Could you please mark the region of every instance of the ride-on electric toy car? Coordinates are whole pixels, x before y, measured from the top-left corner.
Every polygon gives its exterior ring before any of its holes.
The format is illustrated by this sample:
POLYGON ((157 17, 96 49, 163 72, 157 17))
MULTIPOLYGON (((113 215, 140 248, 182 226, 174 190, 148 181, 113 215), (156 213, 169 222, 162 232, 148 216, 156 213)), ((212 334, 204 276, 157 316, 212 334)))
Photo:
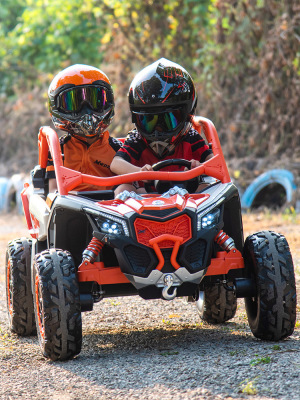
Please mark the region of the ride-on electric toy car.
POLYGON ((39 135, 39 164, 32 172, 32 185, 26 185, 22 193, 24 211, 31 238, 15 239, 8 244, 6 263, 6 292, 10 329, 22 336, 37 332, 43 355, 53 360, 71 359, 80 352, 82 340, 81 312, 92 310, 95 303, 106 297, 129 295, 138 295, 145 299, 162 299, 171 300, 179 296, 186 296, 195 303, 202 318, 209 323, 222 323, 234 317, 238 298, 244 297, 250 328, 256 337, 266 340, 280 340, 293 333, 296 315, 296 292, 292 258, 287 241, 282 235, 267 230, 250 235, 244 242, 239 194, 230 178, 215 127, 209 119, 194 117, 194 126, 198 131, 202 130, 213 152, 213 157, 196 168, 180 172, 158 171, 170 163, 190 167, 190 163, 185 160, 169 160, 156 164, 155 171, 141 172, 108 178, 90 176, 64 167, 57 134, 50 127, 41 127, 39 135), (124 191, 115 200, 113 191, 101 190, 101 186, 116 185, 137 180, 154 180, 157 192, 140 195, 124 191), (55 194, 49 193, 45 176, 49 148, 51 152, 55 168, 58 190, 55 194), (99 185, 99 191, 79 192, 74 189, 82 182, 99 185), (200 175, 204 182, 202 192, 194 193, 200 175))

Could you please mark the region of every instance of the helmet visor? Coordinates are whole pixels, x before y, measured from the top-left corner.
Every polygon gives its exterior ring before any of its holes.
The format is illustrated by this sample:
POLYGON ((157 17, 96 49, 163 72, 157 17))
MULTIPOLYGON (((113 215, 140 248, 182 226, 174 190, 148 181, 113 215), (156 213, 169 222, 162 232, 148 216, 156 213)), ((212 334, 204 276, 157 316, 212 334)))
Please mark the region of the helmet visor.
POLYGON ((181 123, 185 121, 184 113, 182 109, 175 109, 170 111, 159 113, 153 114, 155 113, 145 113, 133 112, 133 117, 134 123, 138 126, 136 127, 147 134, 151 134, 158 126, 165 132, 171 132, 176 130, 181 123))
POLYGON ((84 104, 88 104, 91 108, 93 110, 100 113, 107 108, 108 104, 107 93, 106 89, 100 86, 83 86, 79 87, 75 87, 64 91, 58 94, 57 100, 58 102, 58 108, 62 111, 66 113, 79 113, 84 104))

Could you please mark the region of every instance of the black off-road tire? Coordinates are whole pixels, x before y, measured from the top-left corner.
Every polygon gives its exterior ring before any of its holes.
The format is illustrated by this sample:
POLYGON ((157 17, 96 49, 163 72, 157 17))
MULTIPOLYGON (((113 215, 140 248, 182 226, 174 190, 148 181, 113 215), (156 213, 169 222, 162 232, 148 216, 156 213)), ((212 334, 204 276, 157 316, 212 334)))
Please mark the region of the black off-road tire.
POLYGON ((245 304, 250 328, 255 337, 265 340, 276 341, 283 339, 291 335, 294 330, 296 318, 296 289, 293 262, 288 243, 286 239, 283 235, 269 231, 262 231, 248 237, 245 242, 244 249, 244 257, 246 269, 249 277, 252 277, 255 281, 257 293, 255 298, 245 298, 245 304))
POLYGON ((57 249, 50 249, 42 252, 36 255, 34 265, 34 303, 36 323, 37 325, 39 342, 44 356, 53 360, 65 360, 70 359, 80 353, 82 341, 82 324, 80 302, 79 288, 73 258, 69 252, 57 249))
POLYGON ((6 297, 9 325, 11 330, 21 336, 35 335, 36 333, 33 299, 31 287, 31 255, 32 241, 29 239, 23 237, 23 238, 13 240, 9 242, 6 252, 6 262, 5 266, 6 274, 6 297))
POLYGON ((199 293, 199 298, 196 303, 201 319, 209 323, 214 324, 220 324, 225 322, 233 318, 236 312, 237 306, 237 300, 235 295, 233 291, 226 290, 222 285, 217 284, 212 286, 206 287, 203 291, 199 293))

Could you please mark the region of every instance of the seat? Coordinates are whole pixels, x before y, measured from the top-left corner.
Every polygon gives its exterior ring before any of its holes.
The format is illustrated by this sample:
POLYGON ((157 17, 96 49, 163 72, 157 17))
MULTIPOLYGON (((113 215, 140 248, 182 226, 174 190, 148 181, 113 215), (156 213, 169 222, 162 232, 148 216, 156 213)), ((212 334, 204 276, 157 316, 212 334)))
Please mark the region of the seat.
POLYGON ((47 195, 49 191, 49 184, 48 179, 45 178, 46 170, 39 165, 36 165, 32 171, 31 172, 31 176, 32 184, 34 189, 34 193, 40 195, 42 198, 46 199, 47 195))

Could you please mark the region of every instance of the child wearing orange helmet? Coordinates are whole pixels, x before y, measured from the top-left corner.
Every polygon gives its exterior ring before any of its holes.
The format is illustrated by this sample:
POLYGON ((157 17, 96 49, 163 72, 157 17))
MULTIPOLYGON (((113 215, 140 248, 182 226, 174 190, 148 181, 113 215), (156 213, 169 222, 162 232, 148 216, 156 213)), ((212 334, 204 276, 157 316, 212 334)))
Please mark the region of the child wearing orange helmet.
MULTIPOLYGON (((60 137, 60 142, 65 166, 89 175, 108 177, 113 175, 110 169, 112 159, 121 146, 121 142, 111 137, 107 129, 114 117, 114 95, 109 79, 101 70, 87 65, 77 64, 64 69, 55 76, 48 89, 49 109, 55 127, 68 133, 60 137)), ((49 180, 49 190, 53 191, 56 187, 56 183, 53 163, 50 156, 46 171, 46 176, 49 180)), ((90 185, 82 184, 76 190, 99 190, 99 187, 94 187, 90 185)))

